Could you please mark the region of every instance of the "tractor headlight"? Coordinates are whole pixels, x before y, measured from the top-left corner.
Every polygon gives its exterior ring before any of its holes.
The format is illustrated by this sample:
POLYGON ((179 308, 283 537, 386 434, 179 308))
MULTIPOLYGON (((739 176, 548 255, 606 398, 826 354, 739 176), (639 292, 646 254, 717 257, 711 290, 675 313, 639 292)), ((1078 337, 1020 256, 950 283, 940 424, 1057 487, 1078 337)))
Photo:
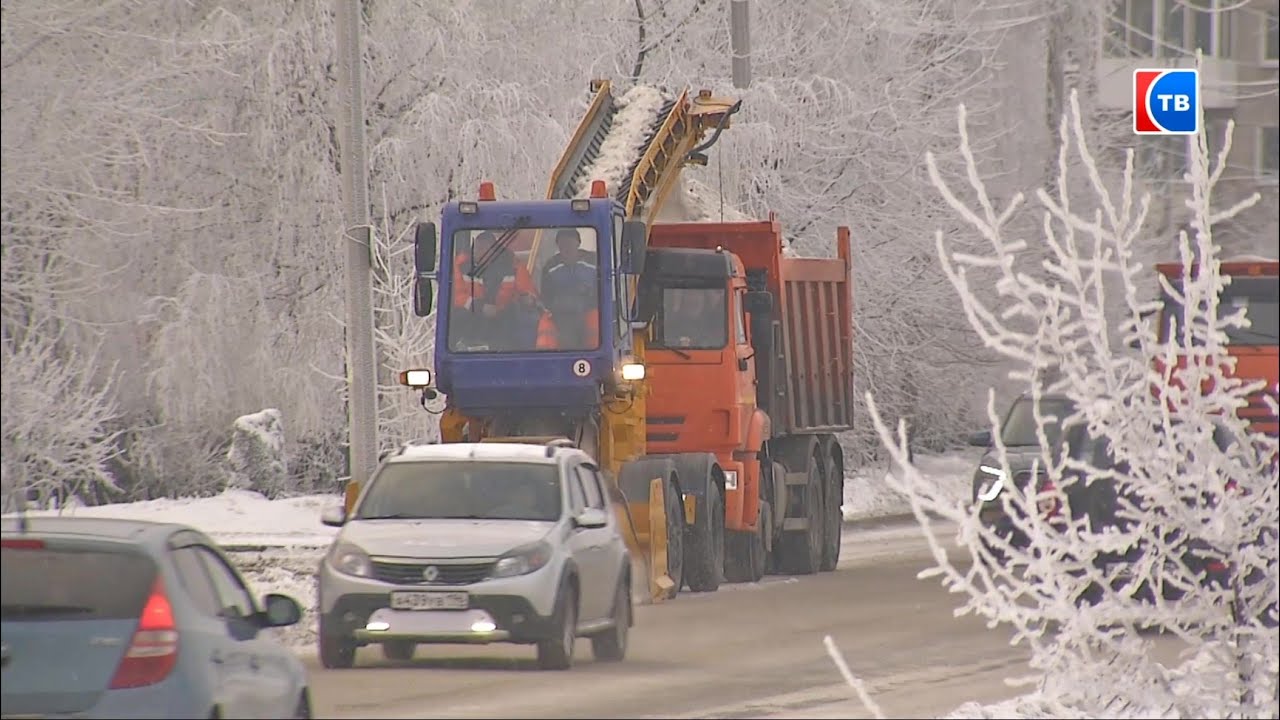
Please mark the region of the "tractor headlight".
POLYGON ((646 369, 644 365, 640 363, 624 363, 621 367, 621 376, 624 381, 636 381, 643 380, 646 376, 646 369))

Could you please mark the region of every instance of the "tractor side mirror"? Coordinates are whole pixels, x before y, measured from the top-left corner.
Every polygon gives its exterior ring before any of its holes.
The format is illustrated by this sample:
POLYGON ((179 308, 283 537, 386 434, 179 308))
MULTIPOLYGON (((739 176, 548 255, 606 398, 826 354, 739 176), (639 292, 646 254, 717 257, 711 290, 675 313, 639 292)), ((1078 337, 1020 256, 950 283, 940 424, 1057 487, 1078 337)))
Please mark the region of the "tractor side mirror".
POLYGON ((437 230, 435 224, 431 222, 417 223, 415 231, 415 270, 420 275, 432 273, 436 270, 437 258, 437 230))
POLYGON ((413 293, 414 295, 414 311, 416 316, 423 317, 430 315, 433 309, 434 299, 434 282, 429 278, 419 276, 414 279, 413 293))
POLYGON ((643 273, 647 248, 647 228, 645 222, 638 220, 630 220, 623 223, 621 243, 622 255, 619 259, 619 267, 624 274, 631 275, 639 275, 643 273))
POLYGON ((771 292, 767 291, 750 291, 745 294, 744 301, 744 308, 747 313, 754 315, 762 315, 771 312, 773 308, 773 296, 771 292))

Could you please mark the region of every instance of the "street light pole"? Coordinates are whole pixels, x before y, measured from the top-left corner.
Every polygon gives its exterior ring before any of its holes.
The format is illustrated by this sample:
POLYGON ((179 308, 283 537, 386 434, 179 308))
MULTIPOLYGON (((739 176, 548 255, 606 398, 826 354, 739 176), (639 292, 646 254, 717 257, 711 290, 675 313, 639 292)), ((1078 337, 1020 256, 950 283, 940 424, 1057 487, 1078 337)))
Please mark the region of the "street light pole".
POLYGON ((377 463, 376 357, 373 326, 371 234, 362 90, 362 51, 360 41, 361 0, 334 0, 338 59, 339 125, 344 214, 346 222, 343 237, 346 253, 346 361, 348 389, 350 480, 363 486, 371 475, 377 463))

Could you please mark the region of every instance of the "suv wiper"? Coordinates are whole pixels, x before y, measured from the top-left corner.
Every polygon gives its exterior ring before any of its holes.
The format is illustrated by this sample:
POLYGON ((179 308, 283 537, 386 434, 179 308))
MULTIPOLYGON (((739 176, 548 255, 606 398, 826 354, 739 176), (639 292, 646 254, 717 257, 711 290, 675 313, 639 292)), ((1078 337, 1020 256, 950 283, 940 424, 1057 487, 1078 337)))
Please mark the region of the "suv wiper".
POLYGON ((386 513, 388 514, 359 516, 354 519, 365 520, 374 520, 395 519, 399 520, 412 519, 427 519, 422 516, 406 513, 386 513))
POLYGON ((1280 338, 1270 333, 1250 328, 1231 328, 1227 330, 1228 340, 1228 345, 1233 344, 1243 344, 1247 342, 1259 342, 1265 344, 1275 344, 1280 341, 1280 338))

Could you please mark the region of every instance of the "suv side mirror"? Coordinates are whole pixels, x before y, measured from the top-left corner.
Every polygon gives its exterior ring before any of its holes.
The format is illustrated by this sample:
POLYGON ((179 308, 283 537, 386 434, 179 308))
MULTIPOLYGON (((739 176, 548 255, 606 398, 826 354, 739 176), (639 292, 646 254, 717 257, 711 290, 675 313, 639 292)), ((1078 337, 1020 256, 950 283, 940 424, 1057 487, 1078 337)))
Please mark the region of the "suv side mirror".
POLYGON ((745 311, 750 314, 755 315, 762 315, 771 312, 773 308, 773 296, 771 292, 767 291, 750 291, 745 294, 743 301, 745 311))
POLYGON ((431 273, 436 270, 437 256, 437 230, 435 224, 431 222, 417 223, 415 231, 415 270, 419 275, 431 273))
POLYGON ((628 220, 623 223, 621 244, 622 248, 622 257, 618 259, 619 267, 624 274, 633 275, 639 275, 643 273, 647 249, 647 227, 643 220, 628 220))
POLYGON ((981 447, 989 447, 992 442, 992 434, 990 430, 983 430, 971 434, 968 439, 968 444, 972 446, 981 447))
POLYGON ((605 511, 595 508, 586 508, 577 515, 574 519, 574 523, 576 527, 589 529, 606 527, 608 519, 605 511))
POLYGON ((332 506, 324 509, 321 514, 321 524, 333 527, 340 527, 345 524, 346 516, 346 511, 344 507, 338 506, 332 506))

